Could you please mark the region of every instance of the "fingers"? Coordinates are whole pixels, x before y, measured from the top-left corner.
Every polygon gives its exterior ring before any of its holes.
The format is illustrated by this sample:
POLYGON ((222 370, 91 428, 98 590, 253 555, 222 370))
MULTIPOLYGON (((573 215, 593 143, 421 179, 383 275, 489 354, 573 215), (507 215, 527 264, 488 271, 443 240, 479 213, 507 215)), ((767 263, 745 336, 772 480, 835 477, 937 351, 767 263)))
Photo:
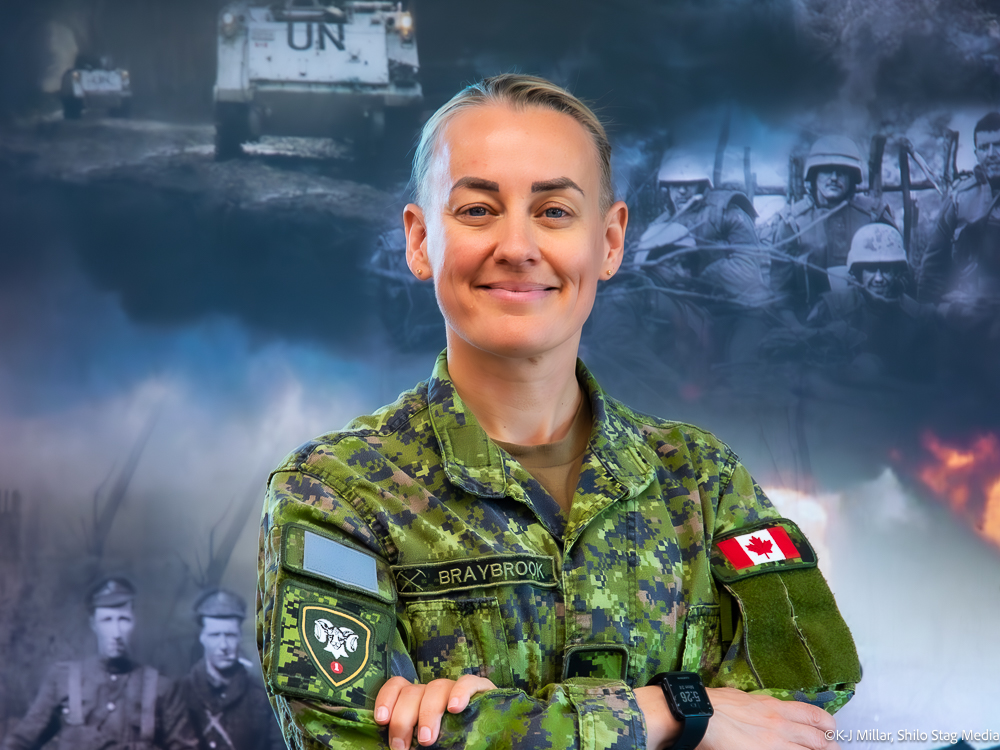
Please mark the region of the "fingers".
POLYGON ((488 679, 473 675, 463 675, 454 684, 451 690, 447 706, 447 710, 452 713, 459 713, 467 707, 473 695, 490 690, 496 689, 495 685, 488 679))
POLYGON ((424 693, 428 686, 419 684, 412 684, 406 683, 399 692, 389 720, 389 745, 392 750, 405 750, 411 747, 414 730, 417 724, 419 710, 424 693))
POLYGON ((379 691, 376 698, 374 715, 376 723, 382 725, 387 724, 397 702, 400 691, 406 686, 412 684, 403 678, 398 676, 393 676, 382 687, 379 691))
POLYGON ((473 695, 496 687, 490 680, 473 675, 464 675, 456 681, 446 679, 434 680, 428 684, 424 693, 418 714, 417 740, 420 745, 430 745, 438 740, 442 717, 446 709, 451 713, 459 713, 466 708, 473 695))
POLYGON ((490 680, 472 675, 465 675, 456 681, 445 679, 435 680, 427 684, 412 684, 400 677, 393 677, 383 685, 376 698, 375 723, 388 726, 389 745, 392 750, 405 750, 410 747, 415 732, 420 745, 434 744, 439 737, 441 719, 446 709, 452 713, 458 713, 466 708, 472 696, 477 693, 496 688, 490 680))

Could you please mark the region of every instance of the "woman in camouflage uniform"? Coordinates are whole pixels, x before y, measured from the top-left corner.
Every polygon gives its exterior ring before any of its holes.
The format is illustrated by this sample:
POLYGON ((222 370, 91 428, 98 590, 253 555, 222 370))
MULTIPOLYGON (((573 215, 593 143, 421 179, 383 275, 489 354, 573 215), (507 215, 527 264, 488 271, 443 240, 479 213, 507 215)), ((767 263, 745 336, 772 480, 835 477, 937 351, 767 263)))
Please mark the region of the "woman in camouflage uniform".
POLYGON ((270 476, 260 538, 258 640, 269 693, 291 748, 409 746, 555 748, 689 748, 699 744, 705 721, 667 704, 661 686, 648 684, 657 673, 694 672, 707 687, 714 712, 699 748, 835 747, 823 734, 835 726, 830 714, 851 698, 860 673, 854 646, 804 536, 777 513, 729 448, 698 428, 637 414, 604 393, 577 357, 581 330, 594 302, 598 281, 612 277, 621 263, 628 208, 612 198, 609 141, 593 113, 568 93, 541 79, 509 75, 488 79, 461 92, 426 123, 415 161, 416 202, 404 208, 408 266, 418 279, 432 280, 447 326, 447 346, 429 378, 394 403, 299 448, 270 476))

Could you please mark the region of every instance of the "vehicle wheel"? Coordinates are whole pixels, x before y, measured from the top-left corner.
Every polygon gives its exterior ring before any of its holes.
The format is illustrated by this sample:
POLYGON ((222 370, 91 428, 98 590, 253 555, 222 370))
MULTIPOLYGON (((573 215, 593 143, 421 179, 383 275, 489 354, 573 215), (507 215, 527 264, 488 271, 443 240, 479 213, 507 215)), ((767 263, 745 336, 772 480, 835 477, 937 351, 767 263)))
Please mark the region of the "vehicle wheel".
POLYGON ((126 119, 131 117, 131 99, 123 99, 118 107, 112 108, 109 112, 110 116, 116 118, 121 118, 126 119))
POLYGON ((81 118, 83 107, 83 103, 81 100, 71 97, 67 97, 62 100, 63 105, 64 119, 69 120, 76 120, 81 118))
POLYGON ((216 103, 216 112, 215 160, 219 161, 231 159, 242 155, 241 144, 250 140, 251 136, 249 121, 249 108, 246 104, 232 103, 216 103))
POLYGON ((378 153, 385 136, 385 113, 382 108, 367 110, 362 119, 357 125, 355 143, 361 154, 370 157, 378 153))
POLYGON ((370 142, 378 143, 384 138, 386 121, 384 109, 379 108, 370 111, 367 120, 368 138, 370 142))

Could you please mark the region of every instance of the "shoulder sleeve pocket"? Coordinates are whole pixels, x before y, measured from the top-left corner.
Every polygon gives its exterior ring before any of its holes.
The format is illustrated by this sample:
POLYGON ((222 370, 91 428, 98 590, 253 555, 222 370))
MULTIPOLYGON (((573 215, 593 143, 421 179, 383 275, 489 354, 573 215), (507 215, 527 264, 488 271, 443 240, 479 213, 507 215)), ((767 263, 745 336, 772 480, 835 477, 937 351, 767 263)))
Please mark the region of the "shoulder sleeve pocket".
POLYGON ((371 708, 378 690, 388 677, 388 657, 396 637, 395 590, 387 564, 365 551, 306 527, 290 524, 282 528, 276 596, 277 606, 271 621, 271 655, 267 677, 272 690, 341 705, 371 708))
POLYGON ((762 688, 807 689, 860 681, 860 666, 851 634, 838 609, 832 593, 817 566, 816 555, 808 541, 795 524, 787 519, 771 519, 718 536, 711 551, 713 575, 737 600, 743 625, 741 645, 746 659, 762 688))

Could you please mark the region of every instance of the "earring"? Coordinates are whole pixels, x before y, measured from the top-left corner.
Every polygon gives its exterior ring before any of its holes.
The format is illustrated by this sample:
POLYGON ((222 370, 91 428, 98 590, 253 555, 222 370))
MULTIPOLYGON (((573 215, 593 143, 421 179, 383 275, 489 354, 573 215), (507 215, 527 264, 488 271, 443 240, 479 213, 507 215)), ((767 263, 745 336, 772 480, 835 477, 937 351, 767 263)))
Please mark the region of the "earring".
POLYGON ((607 272, 607 274, 609 277, 613 275, 613 271, 612 269, 608 269, 607 272))
POLYGON ((423 271, 422 269, 418 268, 417 270, 416 268, 416 273, 418 276, 422 275, 423 271))

